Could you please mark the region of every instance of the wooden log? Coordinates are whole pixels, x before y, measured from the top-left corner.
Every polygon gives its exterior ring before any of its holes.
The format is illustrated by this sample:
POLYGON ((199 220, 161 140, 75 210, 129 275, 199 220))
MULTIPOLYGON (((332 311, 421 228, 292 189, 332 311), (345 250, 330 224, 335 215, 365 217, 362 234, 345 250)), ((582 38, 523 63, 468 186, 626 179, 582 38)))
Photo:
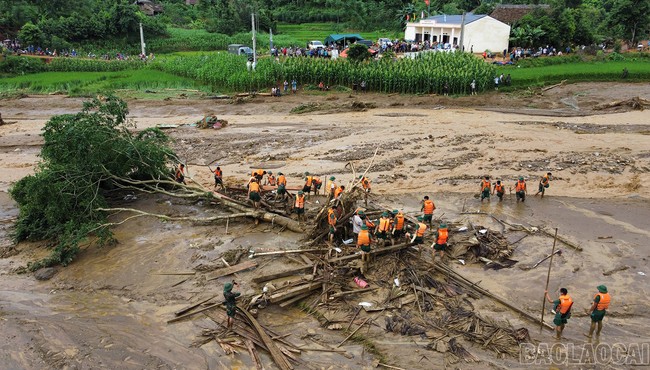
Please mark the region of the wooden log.
POLYGON ((233 266, 220 269, 211 274, 207 281, 215 280, 221 277, 233 274, 237 272, 256 267, 257 263, 253 261, 249 260, 233 266))
POLYGON ((304 230, 298 221, 296 221, 287 217, 272 213, 259 210, 253 210, 250 206, 246 206, 223 194, 213 191, 212 193, 214 197, 219 199, 222 203, 224 205, 232 209, 238 210, 241 212, 249 212, 254 211, 252 217, 266 222, 270 222, 285 227, 289 230, 303 234, 304 230))
MULTIPOLYGON (((294 275, 313 270, 315 263, 310 265, 298 267, 264 276, 260 276, 253 278, 254 283, 259 283, 280 278, 294 275)), ((374 250, 369 253, 372 255, 380 255, 401 250, 406 248, 412 245, 412 243, 405 243, 374 250)), ((328 260, 328 263, 333 264, 331 263, 345 262, 351 260, 360 258, 360 254, 354 254, 350 255, 344 256, 328 260)))
POLYGON ((241 309, 241 311, 246 317, 249 321, 252 326, 268 349, 268 350, 277 366, 282 370, 292 370, 293 366, 289 363, 285 356, 276 345, 274 341, 271 338, 260 325, 257 321, 247 310, 241 309))
POLYGON ((222 305, 224 303, 222 302, 218 303, 216 303, 212 305, 206 307, 197 311, 196 311, 183 315, 177 317, 169 320, 166 323, 168 324, 180 321, 186 318, 208 310, 213 309, 222 305))
POLYGON ((272 294, 269 298, 270 303, 276 303, 302 294, 308 292, 315 290, 322 286, 322 282, 314 282, 295 287, 283 292, 272 294))
POLYGON ((342 341, 336 346, 336 348, 340 347, 342 345, 350 338, 359 330, 363 327, 370 318, 369 316, 365 321, 361 323, 357 329, 356 329, 342 341))
POLYGON ((251 340, 247 339, 244 341, 248 350, 252 360, 254 363, 257 370, 263 370, 263 366, 262 365, 259 357, 255 349, 254 344, 251 340))
POLYGON ((213 299, 218 297, 220 295, 215 295, 211 297, 191 305, 183 308, 175 312, 175 316, 178 316, 187 312, 202 304, 203 304, 213 299))
POLYGON ((256 253, 258 252, 253 253, 253 257, 263 256, 276 255, 292 254, 297 253, 321 252, 328 252, 329 250, 330 249, 316 248, 314 249, 300 249, 290 250, 274 251, 264 252, 256 253))
POLYGON ((379 289, 378 287, 373 287, 375 288, 367 288, 356 290, 342 292, 336 293, 331 295, 330 298, 337 298, 353 294, 362 293, 379 289))
POLYGON ((284 308, 296 302, 306 298, 312 294, 312 292, 311 291, 294 297, 288 300, 284 301, 279 304, 280 307, 284 308))
POLYGON ((518 313, 527 319, 537 324, 541 324, 548 329, 554 330, 554 327, 546 323, 541 321, 537 318, 513 305, 502 298, 497 296, 483 288, 480 287, 450 268, 440 264, 433 264, 434 269, 460 284, 494 300, 518 313))

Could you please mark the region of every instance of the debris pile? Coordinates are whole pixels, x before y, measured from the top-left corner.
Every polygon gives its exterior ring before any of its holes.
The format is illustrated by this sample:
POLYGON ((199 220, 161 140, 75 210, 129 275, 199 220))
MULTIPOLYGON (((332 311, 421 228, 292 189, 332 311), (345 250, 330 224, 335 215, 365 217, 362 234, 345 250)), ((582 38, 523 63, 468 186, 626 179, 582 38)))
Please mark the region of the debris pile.
POLYGON ((209 129, 207 128, 220 129, 225 127, 228 125, 228 121, 223 119, 218 119, 216 115, 208 115, 210 116, 205 116, 204 118, 197 122, 196 121, 196 126, 201 129, 209 129))

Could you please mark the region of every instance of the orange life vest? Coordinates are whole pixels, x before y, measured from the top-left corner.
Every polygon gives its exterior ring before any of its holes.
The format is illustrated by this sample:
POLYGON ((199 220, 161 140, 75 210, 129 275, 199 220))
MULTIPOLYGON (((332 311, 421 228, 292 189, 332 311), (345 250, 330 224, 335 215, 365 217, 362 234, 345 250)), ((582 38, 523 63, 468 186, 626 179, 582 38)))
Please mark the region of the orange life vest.
POLYGON ((562 314, 566 314, 570 309, 573 303, 572 299, 568 294, 566 295, 560 295, 559 299, 560 301, 559 308, 559 312, 562 314))
POLYGON ((249 185, 249 191, 252 192, 259 192, 260 188, 259 184, 256 182, 251 182, 249 185))
POLYGON ((340 187, 337 187, 334 193, 334 197, 337 198, 338 198, 343 191, 344 190, 340 187))
POLYGON ((424 205, 423 210, 424 208, 424 214, 427 215, 433 214, 435 207, 434 203, 430 199, 424 201, 424 205))
POLYGON ((311 176, 307 176, 306 179, 305 186, 310 187, 311 187, 313 179, 313 177, 311 176))
POLYGON ((332 226, 335 226, 337 222, 337 219, 334 210, 330 209, 328 211, 328 224, 332 226))
POLYGON ((436 241, 436 243, 440 245, 445 244, 447 243, 448 239, 448 229, 444 228, 446 229, 439 229, 438 232, 438 237, 436 241))
POLYGON ((277 184, 280 185, 284 185, 286 188, 287 181, 285 176, 284 175, 280 175, 277 180, 277 184))
POLYGON ((253 173, 261 177, 262 176, 264 175, 264 170, 260 169, 259 169, 253 173))
POLYGON ((600 296, 600 299, 597 305, 596 310, 604 310, 608 309, 610 302, 610 298, 611 300, 609 293, 597 293, 594 297, 600 296))
POLYGON ((368 178, 364 177, 363 177, 361 182, 364 189, 369 189, 370 187, 370 180, 368 178))
POLYGON ((401 212, 399 212, 395 217, 395 230, 402 230, 404 226, 404 214, 401 212))
POLYGON ((527 190, 526 189, 526 185, 525 181, 519 180, 516 184, 516 191, 518 192, 527 190))
POLYGON ((504 193, 504 189, 503 185, 496 184, 495 187, 495 191, 498 193, 504 193))
POLYGON ((322 184, 321 180, 317 177, 313 177, 313 180, 314 184, 318 185, 322 184))
POLYGON ((542 178, 542 182, 541 180, 543 186, 545 186, 549 184, 549 179, 548 175, 544 175, 542 178))
POLYGON ((383 218, 380 218, 378 229, 379 232, 388 232, 388 231, 390 227, 390 219, 381 217, 383 218))
POLYGON ((491 187, 491 185, 490 181, 486 180, 482 180, 481 187, 482 190, 485 190, 487 187, 488 191, 491 187))
POLYGON ((358 235, 357 244, 357 246, 368 245, 370 244, 370 237, 369 230, 361 230, 358 235))
POLYGON ((272 186, 276 185, 276 180, 275 176, 271 175, 270 174, 267 178, 269 185, 273 185, 272 186))
POLYGON ((297 194, 295 204, 295 208, 304 208, 304 205, 305 197, 303 194, 302 198, 299 194, 298 196, 297 194))
POLYGON ((366 218, 365 221, 365 223, 368 228, 369 229, 373 229, 375 228, 375 224, 371 221, 370 222, 369 218, 366 218))
POLYGON ((217 177, 221 178, 222 176, 222 170, 218 169, 215 169, 214 173, 216 177, 217 177))
POLYGON ((418 226, 418 228, 416 232, 416 236, 419 237, 423 237, 427 228, 427 226, 423 223, 419 223, 418 226))

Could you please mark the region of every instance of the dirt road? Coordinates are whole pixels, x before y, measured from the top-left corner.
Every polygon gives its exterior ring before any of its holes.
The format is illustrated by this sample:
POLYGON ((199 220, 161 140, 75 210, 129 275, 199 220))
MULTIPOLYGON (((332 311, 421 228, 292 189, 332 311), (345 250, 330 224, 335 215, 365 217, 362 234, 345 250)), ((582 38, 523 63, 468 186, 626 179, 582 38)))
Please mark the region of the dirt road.
MULTIPOLYGON (((267 168, 287 173, 290 186, 297 184, 303 170, 348 182, 352 178, 345 164, 351 161, 356 168, 365 168, 379 147, 371 172, 374 193, 385 203, 417 212, 421 196, 428 193, 448 220, 468 221, 497 229, 501 226, 481 216, 460 215, 462 210, 490 212, 510 221, 538 227, 560 228, 560 234, 583 247, 583 253, 567 249, 556 261, 550 288, 568 287, 580 311, 587 306, 597 284, 606 283, 615 298, 604 332, 608 342, 648 342, 647 277, 638 273, 650 273, 648 239, 650 235, 650 145, 646 111, 625 111, 594 115, 597 104, 634 97, 650 98, 649 85, 580 84, 560 87, 541 96, 491 94, 459 98, 333 94, 304 94, 282 98, 260 97, 235 103, 211 100, 129 101, 131 117, 139 128, 163 124, 189 124, 212 112, 229 121, 229 126, 220 130, 199 130, 188 125, 166 130, 175 140, 175 149, 189 164, 190 176, 204 184, 211 184, 207 164, 220 163, 228 185, 242 184, 251 168, 267 168), (483 174, 510 184, 521 174, 529 180, 530 199, 517 205, 508 195, 503 203, 481 203, 473 197, 483 174), (539 177, 550 170, 554 177, 544 199, 532 197, 539 177), (624 266, 625 270, 604 277, 603 272, 624 266), (296 107, 309 113, 291 114, 296 107)), ((0 368, 164 368, 213 369, 251 366, 246 355, 226 356, 214 342, 199 348, 190 347, 198 332, 215 325, 203 318, 170 326, 164 324, 173 311, 192 301, 218 293, 226 278, 208 283, 200 275, 173 287, 184 277, 155 274, 167 271, 190 271, 202 264, 208 266, 225 251, 238 248, 274 249, 299 245, 298 236, 272 229, 270 225, 231 224, 230 235, 224 235, 224 225, 195 226, 142 219, 116 227, 117 246, 84 250, 77 261, 46 282, 36 282, 31 275, 15 275, 16 268, 45 254, 39 243, 25 243, 0 261, 0 329, 3 339, 0 349, 0 368)), ((33 171, 42 142, 38 135, 43 124, 51 115, 78 111, 82 100, 57 96, 0 101, 0 113, 9 124, 0 127, 0 167, 5 175, 0 181, 0 247, 5 252, 12 246, 7 234, 17 211, 5 192, 13 182, 33 171)), ((532 314, 538 315, 546 268, 525 271, 515 268, 493 272, 476 266, 453 266, 486 288, 514 302, 532 314)), ((443 354, 426 350, 408 338, 384 333, 379 326, 364 334, 375 339, 377 348, 397 366, 408 368, 442 368, 443 354)), ((259 319, 282 333, 293 332, 289 339, 297 344, 313 345, 312 339, 336 344, 342 335, 318 327, 316 321, 297 310, 264 309, 259 319)), ((304 352, 302 357, 317 367, 358 368, 371 365, 373 359, 359 343, 343 346, 354 358, 319 352, 304 352)), ((204 205, 163 198, 142 197, 135 202, 139 207, 160 213, 204 213, 204 205)), ((520 241, 513 257, 521 264, 536 262, 550 250, 550 238, 537 235, 520 241)), ((531 324, 485 298, 475 304, 483 314, 509 320, 516 326, 528 326, 535 340, 547 341, 550 333, 536 334, 531 324)), ((576 313, 566 330, 567 341, 581 346, 585 343, 580 334, 588 326, 588 318, 576 313)), ((467 347, 483 361, 476 368, 504 366, 502 361, 476 347, 467 347)), ((257 271, 241 273, 243 293, 260 291, 250 280, 257 271)), ((279 257, 266 268, 273 269, 296 263, 279 257)), ((516 359, 507 359, 508 366, 520 367, 516 359)))

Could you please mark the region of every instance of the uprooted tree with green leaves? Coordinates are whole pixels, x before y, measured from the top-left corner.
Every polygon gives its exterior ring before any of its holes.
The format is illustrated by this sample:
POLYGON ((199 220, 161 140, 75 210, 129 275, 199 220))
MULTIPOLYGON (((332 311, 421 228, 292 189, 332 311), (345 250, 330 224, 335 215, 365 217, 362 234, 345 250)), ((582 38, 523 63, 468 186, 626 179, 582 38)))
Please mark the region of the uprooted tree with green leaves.
POLYGON ((32 270, 45 266, 70 263, 84 243, 104 244, 113 240, 110 228, 111 224, 107 221, 108 193, 124 188, 153 188, 173 184, 169 164, 177 158, 168 145, 169 138, 159 129, 151 128, 135 133, 129 130, 130 123, 126 119, 128 112, 126 103, 112 95, 102 100, 96 99, 85 103, 81 112, 56 116, 48 121, 43 130, 44 144, 41 153, 42 160, 35 173, 20 180, 10 190, 11 195, 18 204, 20 211, 14 232, 15 241, 32 240, 46 240, 52 249, 50 256, 41 261, 29 265, 32 270))

